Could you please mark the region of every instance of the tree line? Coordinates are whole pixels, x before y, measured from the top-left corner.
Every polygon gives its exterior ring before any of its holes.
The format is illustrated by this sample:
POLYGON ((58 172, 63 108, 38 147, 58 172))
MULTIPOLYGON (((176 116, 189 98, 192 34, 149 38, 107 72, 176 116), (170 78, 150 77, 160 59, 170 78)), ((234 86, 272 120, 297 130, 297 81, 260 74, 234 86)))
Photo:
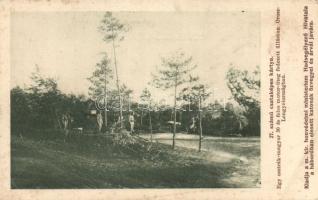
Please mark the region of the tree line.
POLYGON ((129 30, 127 26, 114 17, 111 12, 107 12, 101 21, 99 30, 103 36, 103 41, 112 47, 112 60, 105 51, 100 61, 96 63, 95 69, 88 78, 90 84, 88 96, 80 95, 65 94, 59 90, 57 80, 52 78, 44 78, 37 67, 31 76, 32 84, 26 88, 15 87, 11 91, 11 126, 14 133, 32 128, 43 129, 61 129, 60 116, 65 113, 69 113, 73 119, 72 127, 83 127, 87 130, 96 130, 96 120, 90 111, 97 108, 97 112, 103 113, 103 132, 107 132, 117 121, 120 129, 127 129, 129 126, 127 118, 129 111, 133 111, 136 119, 136 128, 141 132, 172 132, 174 139, 176 132, 190 132, 189 125, 194 123, 197 128, 195 134, 226 136, 241 135, 245 136, 260 135, 260 108, 259 93, 260 89, 259 68, 257 67, 254 72, 243 71, 231 66, 226 75, 227 85, 236 103, 229 102, 221 104, 218 100, 213 99, 213 102, 207 102, 210 96, 209 87, 201 82, 199 77, 194 75, 192 71, 199 66, 193 63, 193 58, 182 51, 177 51, 166 57, 162 58, 158 70, 152 74, 152 82, 143 91, 138 102, 133 102, 131 98, 133 91, 120 81, 116 51, 125 34, 129 30), (153 100, 149 87, 155 87, 164 90, 173 89, 173 105, 164 105, 153 100), (167 124, 169 121, 174 123, 167 124))
MULTIPOLYGON (((18 87, 11 89, 11 127, 13 132, 30 131, 33 129, 61 129, 61 116, 65 113, 70 113, 73 119, 72 127, 82 127, 86 130, 96 131, 96 116, 91 114, 91 110, 96 110, 96 106, 95 101, 88 97, 83 95, 66 94, 59 90, 57 80, 50 78, 44 78, 37 69, 31 77, 33 83, 28 87, 24 88, 18 87)), ((259 102, 255 99, 245 94, 251 81, 245 72, 233 68, 228 71, 228 86, 232 87, 233 99, 238 99, 236 103, 230 101, 225 104, 217 100, 208 103, 202 104, 201 110, 203 135, 226 136, 256 136, 260 135, 260 111, 259 102)), ((136 129, 140 132, 173 132, 175 127, 166 123, 174 120, 182 124, 176 127, 176 132, 190 132, 189 127, 191 123, 191 118, 198 118, 199 111, 198 94, 203 87, 195 85, 190 88, 188 87, 183 88, 177 96, 177 101, 190 100, 176 107, 159 102, 153 100, 149 89, 145 88, 140 96, 139 102, 132 101, 127 97, 134 92, 123 85, 121 88, 123 99, 123 128, 128 129, 129 126, 127 118, 129 110, 135 111, 136 129), (187 91, 191 89, 191 94, 187 91)), ((103 132, 107 131, 107 127, 109 127, 117 121, 120 115, 118 101, 118 95, 116 91, 112 91, 108 93, 108 105, 114 106, 107 106, 107 117, 108 123, 103 125, 103 132)), ((105 114, 104 106, 98 112, 105 114)), ((205 101, 207 97, 203 96, 201 101, 205 101)), ((202 95, 208 95, 203 90, 202 95)))

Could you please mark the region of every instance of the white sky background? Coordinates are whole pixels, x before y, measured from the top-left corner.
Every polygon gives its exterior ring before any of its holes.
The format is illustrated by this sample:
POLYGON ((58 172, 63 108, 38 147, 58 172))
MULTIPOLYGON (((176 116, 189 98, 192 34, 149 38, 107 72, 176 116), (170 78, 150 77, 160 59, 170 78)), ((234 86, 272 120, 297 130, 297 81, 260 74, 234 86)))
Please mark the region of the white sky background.
MULTIPOLYGON (((247 69, 254 70, 256 66, 260 64, 260 18, 259 13, 243 12, 221 12, 217 13, 199 12, 114 12, 113 15, 130 26, 130 30, 126 33, 125 38, 117 49, 118 66, 120 82, 125 84, 134 91, 134 98, 138 99, 142 90, 147 87, 151 90, 153 97, 158 100, 166 98, 170 101, 168 96, 172 94, 172 91, 163 91, 152 88, 146 84, 151 81, 151 72, 156 72, 156 66, 160 66, 160 57, 179 49, 184 51, 193 58, 193 63, 198 65, 194 73, 200 76, 202 82, 213 88, 217 88, 215 98, 230 97, 230 92, 226 85, 225 75, 231 64, 241 69, 247 69)), ((63 92, 87 95, 89 83, 86 79, 92 74, 96 63, 102 58, 101 52, 107 52, 112 59, 112 52, 111 45, 102 41, 102 34, 97 30, 104 13, 98 12, 65 12, 21 13, 12 13, 11 30, 11 87, 18 85, 22 86, 30 84, 30 75, 35 69, 35 64, 39 66, 41 73, 47 76, 58 78, 59 87, 63 92)))

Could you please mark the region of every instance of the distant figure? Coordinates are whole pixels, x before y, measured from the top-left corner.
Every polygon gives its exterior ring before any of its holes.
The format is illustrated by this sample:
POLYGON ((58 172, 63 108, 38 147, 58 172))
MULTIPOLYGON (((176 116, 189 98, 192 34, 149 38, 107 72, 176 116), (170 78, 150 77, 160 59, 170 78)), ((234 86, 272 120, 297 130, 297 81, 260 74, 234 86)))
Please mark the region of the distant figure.
POLYGON ((194 117, 192 117, 191 120, 189 128, 189 133, 196 133, 197 127, 196 123, 197 124, 196 118, 194 117))
POLYGON ((101 131, 103 123, 103 119, 101 113, 98 113, 97 116, 97 121, 99 134, 101 131))
POLYGON ((64 142, 66 142, 66 138, 67 139, 69 135, 69 131, 71 124, 72 120, 73 121, 70 115, 70 114, 67 113, 62 115, 62 119, 61 119, 63 127, 62 126, 64 133, 64 142))
POLYGON ((132 135, 135 131, 134 130, 134 113, 132 112, 130 112, 129 118, 130 128, 130 132, 132 135))

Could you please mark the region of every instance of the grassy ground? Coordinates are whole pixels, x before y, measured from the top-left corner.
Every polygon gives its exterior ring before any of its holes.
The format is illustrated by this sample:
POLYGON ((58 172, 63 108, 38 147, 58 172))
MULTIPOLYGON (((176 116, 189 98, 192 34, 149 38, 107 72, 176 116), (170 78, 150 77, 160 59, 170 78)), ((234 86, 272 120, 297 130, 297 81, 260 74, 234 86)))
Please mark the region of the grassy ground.
POLYGON ((48 140, 43 139, 19 138, 13 136, 11 147, 12 151, 11 168, 12 188, 220 188, 243 187, 257 187, 259 179, 259 167, 254 169, 248 167, 254 165, 250 158, 248 163, 238 157, 232 157, 224 159, 224 155, 218 155, 218 152, 205 151, 200 153, 195 150, 190 148, 178 147, 173 151, 169 145, 158 143, 150 144, 142 141, 132 145, 117 145, 112 142, 111 138, 107 138, 102 136, 75 136, 65 143, 59 138, 48 140))

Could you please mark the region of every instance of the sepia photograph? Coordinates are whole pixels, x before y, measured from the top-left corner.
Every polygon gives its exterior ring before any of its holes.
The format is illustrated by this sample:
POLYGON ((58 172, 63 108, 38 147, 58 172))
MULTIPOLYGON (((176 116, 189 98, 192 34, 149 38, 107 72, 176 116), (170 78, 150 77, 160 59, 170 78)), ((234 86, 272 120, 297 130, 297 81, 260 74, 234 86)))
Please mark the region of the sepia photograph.
POLYGON ((232 11, 180 12, 113 11, 57 12, 12 12, 10 22, 10 58, 11 80, 10 84, 11 136, 11 189, 109 189, 130 188, 134 189, 151 188, 261 188, 260 156, 261 116, 261 76, 260 72, 261 58, 261 25, 260 12, 236 9, 232 11))

